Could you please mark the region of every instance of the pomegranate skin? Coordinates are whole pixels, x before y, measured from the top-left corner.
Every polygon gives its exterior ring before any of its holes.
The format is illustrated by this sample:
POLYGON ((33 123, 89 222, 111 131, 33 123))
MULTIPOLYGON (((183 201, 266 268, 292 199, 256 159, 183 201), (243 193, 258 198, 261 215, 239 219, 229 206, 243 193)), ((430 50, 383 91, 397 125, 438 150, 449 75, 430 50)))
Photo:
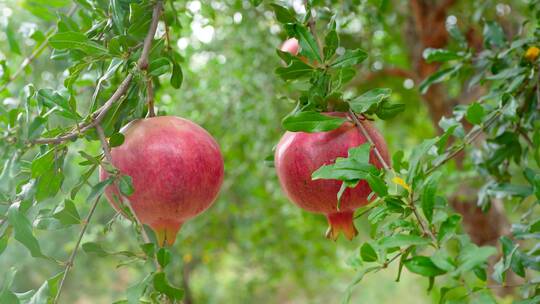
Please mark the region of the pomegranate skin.
MULTIPOLYGON (((353 223, 353 216, 354 210, 369 203, 368 199, 371 189, 366 181, 360 181, 356 187, 346 189, 341 197, 340 210, 337 210, 337 194, 341 186, 341 181, 324 179, 312 180, 311 174, 322 166, 334 163, 337 157, 347 157, 349 149, 369 142, 359 131, 352 122, 346 121, 338 128, 333 131, 312 133, 298 132, 286 132, 277 146, 275 153, 275 165, 281 187, 290 200, 304 210, 315 213, 325 214, 330 226, 326 236, 334 240, 338 237, 339 232, 343 232, 348 239, 352 239, 357 233, 353 223)), ((360 120, 374 142, 386 163, 390 164, 386 144, 381 134, 366 120, 360 120)), ((370 157, 370 162, 378 168, 383 167, 371 148, 370 157)), ((345 113, 324 113, 324 115, 345 117, 345 113)))
POLYGON ((295 38, 289 38, 284 42, 280 48, 281 51, 290 53, 291 54, 295 56, 299 53, 299 43, 297 39, 295 38))
MULTIPOLYGON (((161 116, 133 121, 120 130, 126 138, 123 144, 111 150, 113 165, 123 174, 131 176, 134 188, 133 194, 127 197, 134 212, 141 222, 151 227, 155 232, 160 245, 172 245, 180 228, 185 221, 199 214, 211 206, 218 194, 223 180, 224 171, 223 160, 218 144, 206 130, 189 120, 171 116, 161 116)), ((114 184, 106 188, 106 196, 113 207, 119 211, 118 190, 114 184)), ((108 174, 104 169, 100 173, 101 180, 106 179, 108 174)))

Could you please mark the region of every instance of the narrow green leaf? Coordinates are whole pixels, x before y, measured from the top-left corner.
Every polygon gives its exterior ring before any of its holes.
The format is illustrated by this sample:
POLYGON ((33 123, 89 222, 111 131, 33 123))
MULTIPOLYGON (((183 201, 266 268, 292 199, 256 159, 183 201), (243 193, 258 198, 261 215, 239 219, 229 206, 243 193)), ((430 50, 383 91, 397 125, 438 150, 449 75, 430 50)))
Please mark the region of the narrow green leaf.
POLYGON ((114 133, 109 139, 109 143, 110 147, 116 147, 122 145, 125 139, 124 135, 121 133, 114 133))
POLYGON ((360 249, 360 254, 363 261, 368 262, 373 262, 377 261, 378 257, 377 253, 371 244, 370 244, 366 242, 366 243, 363 244, 360 249))
POLYGON ((73 202, 73 201, 66 199, 58 206, 52 216, 57 219, 64 225, 69 225, 80 224, 81 220, 80 216, 73 202))
POLYGON ((417 274, 428 277, 432 277, 444 274, 447 272, 439 268, 433 263, 429 257, 421 256, 416 256, 404 262, 405 267, 410 271, 417 274))
POLYGON ((396 234, 390 236, 384 237, 378 240, 378 245, 382 248, 387 248, 400 247, 416 245, 417 246, 426 245, 431 244, 429 240, 416 235, 396 234))
POLYGON ((121 175, 119 181, 119 188, 121 193, 126 196, 129 196, 133 194, 135 190, 133 184, 131 176, 125 175, 121 175))
POLYGON ((377 88, 369 91, 349 101, 348 102, 352 110, 356 113, 364 113, 374 111, 379 104, 390 97, 392 93, 392 90, 388 88, 377 88))
POLYGON ((298 38, 301 49, 301 54, 306 56, 308 58, 314 60, 318 62, 322 62, 321 53, 317 42, 313 36, 310 32, 305 26, 298 24, 294 24, 293 29, 296 34, 297 38, 298 38))
POLYGON ((431 223, 433 218, 433 212, 435 204, 435 197, 441 173, 437 172, 429 176, 424 185, 421 198, 421 207, 424 214, 429 223, 431 223))
POLYGON ((296 57, 291 57, 291 63, 286 67, 279 67, 275 70, 276 74, 284 80, 291 80, 300 78, 305 77, 310 77, 314 71, 313 67, 303 62, 296 57))
POLYGON ((173 69, 172 74, 170 79, 170 83, 173 88, 178 89, 180 88, 183 81, 183 74, 181 66, 178 63, 174 62, 173 63, 173 69))
POLYGON ((171 259, 171 254, 169 250, 167 248, 161 247, 158 251, 156 255, 158 262, 162 268, 164 268, 170 263, 171 259))
POLYGON ((183 290, 170 285, 166 277, 165 273, 161 272, 159 272, 154 275, 153 284, 155 290, 165 295, 171 299, 177 300, 181 300, 182 299, 184 295, 184 291, 183 290))
POLYGON ((277 21, 283 24, 292 23, 296 23, 297 21, 294 13, 289 9, 275 3, 271 3, 270 5, 274 11, 277 21))
POLYGON ((364 61, 368 56, 368 55, 365 51, 360 49, 355 49, 357 50, 346 50, 344 54, 337 58, 331 65, 331 67, 349 67, 360 63, 364 61))
POLYGON ((341 126, 345 122, 345 118, 328 116, 317 112, 311 111, 306 111, 304 112, 297 112, 293 114, 286 117, 285 118, 282 123, 284 128, 289 131, 298 132, 324 132, 333 130, 341 126))
POLYGON ((87 36, 82 33, 78 32, 59 32, 52 36, 49 40, 49 44, 54 48, 60 50, 70 50, 75 49, 83 51, 87 54, 96 55, 100 55, 107 54, 108 50, 102 46, 95 42, 90 40, 87 36))
POLYGON ((423 57, 428 63, 437 62, 444 62, 454 60, 459 60, 465 58, 462 54, 447 50, 443 49, 438 49, 428 48, 423 51, 423 57))
POLYGON ((22 212, 19 211, 20 203, 14 203, 9 207, 8 212, 8 220, 10 224, 14 230, 14 238, 26 247, 30 252, 33 257, 40 257, 45 258, 42 252, 39 244, 32 231, 32 227, 31 223, 22 212))
POLYGON ((462 66, 461 64, 460 64, 455 65, 455 66, 440 70, 431 75, 422 82, 419 87, 421 94, 425 94, 431 85, 442 82, 450 78, 456 74, 458 73, 462 66))

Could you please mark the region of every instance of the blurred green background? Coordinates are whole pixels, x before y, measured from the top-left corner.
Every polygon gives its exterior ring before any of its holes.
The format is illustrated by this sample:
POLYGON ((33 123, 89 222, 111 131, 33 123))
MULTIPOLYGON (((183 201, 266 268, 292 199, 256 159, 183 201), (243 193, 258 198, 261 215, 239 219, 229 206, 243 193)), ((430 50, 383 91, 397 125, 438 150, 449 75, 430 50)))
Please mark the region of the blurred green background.
MULTIPOLYGON (((272 12, 263 6, 255 8, 247 1, 176 1, 183 28, 171 33, 173 45, 183 56, 184 83, 178 91, 165 82, 156 91, 156 105, 159 113, 188 118, 204 127, 218 140, 224 154, 226 176, 219 198, 208 211, 184 225, 172 250, 178 257, 169 268, 169 281, 190 291, 194 303, 339 303, 348 285, 353 281, 357 267, 358 244, 369 238, 370 227, 364 219, 357 220, 360 236, 352 242, 340 238, 336 243, 325 239, 326 220, 323 216, 306 213, 287 201, 280 189, 274 170, 265 161, 282 134, 281 119, 294 108, 295 84, 287 84, 277 78, 273 70, 281 64, 275 50, 286 37, 275 21, 272 12)), ((423 139, 435 135, 435 130, 412 80, 385 76, 364 81, 365 76, 387 66, 410 68, 409 46, 400 29, 411 17, 406 1, 390 1, 386 10, 378 10, 377 1, 325 1, 336 9, 345 44, 367 49, 370 56, 360 69, 352 92, 361 92, 369 88, 384 86, 394 89, 394 99, 407 105, 405 113, 394 119, 376 123, 387 140, 391 153, 402 149, 406 153, 423 139)), ((62 297, 62 303, 110 303, 123 298, 128 287, 142 279, 151 267, 121 256, 98 257, 81 251, 69 276, 62 297)), ((355 289, 352 303, 430 303, 437 298, 435 292, 427 293, 428 282, 404 272, 400 283, 395 282, 397 268, 369 275, 355 289)), ((134 250, 138 248, 136 233, 128 220, 114 217, 115 212, 103 198, 83 242, 99 242, 108 251, 134 250)), ((46 49, 18 81, 0 96, 0 107, 7 109, 22 103, 23 85, 32 82, 36 88, 60 88, 66 76, 64 62, 49 59, 50 51, 46 49)), ((15 290, 21 292, 39 287, 45 279, 61 271, 61 267, 45 260, 33 259, 20 244, 10 239, 10 246, 0 257, 0 273, 15 265, 19 270, 15 282, 15 290)), ((32 34, 38 29, 43 31, 54 24, 36 18, 27 9, 37 5, 32 1, 0 0, 0 27, 10 27, 20 38, 21 54, 28 54, 33 47, 32 34)), ((452 12, 459 23, 474 24, 480 16, 497 16, 510 7, 509 22, 520 20, 525 1, 461 1, 452 12)), ((80 228, 75 226, 68 229, 35 231, 44 252, 60 260, 66 260, 73 247, 80 228)), ((83 160, 75 151, 82 149, 93 155, 100 153, 98 144, 80 139, 66 160, 66 180, 59 197, 66 196, 82 172, 77 163, 83 160)), ((0 34, 0 55, 10 66, 17 67, 24 58, 8 49, 6 34, 3 30, 0 34)), ((90 73, 80 77, 90 85, 80 91, 79 111, 88 106, 96 76, 90 73)), ((82 217, 88 213, 89 203, 84 200, 89 190, 84 188, 74 201, 82 217)), ((50 10, 66 13, 72 1, 50 0, 50 10)), ((296 10, 301 10, 301 1, 287 1, 296 10)), ((459 177, 454 175, 448 181, 448 192, 459 177)), ((42 203, 56 206, 55 198, 42 203)), ((103 95, 109 94, 115 87, 107 87, 103 95)), ((95 174, 90 182, 98 181, 95 174)))

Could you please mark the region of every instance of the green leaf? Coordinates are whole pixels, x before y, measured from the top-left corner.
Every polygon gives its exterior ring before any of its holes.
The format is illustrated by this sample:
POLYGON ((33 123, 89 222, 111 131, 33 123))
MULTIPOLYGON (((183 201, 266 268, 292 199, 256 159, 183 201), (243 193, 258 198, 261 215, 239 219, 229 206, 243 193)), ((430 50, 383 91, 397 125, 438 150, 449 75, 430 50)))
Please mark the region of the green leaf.
POLYGON ((438 139, 434 138, 432 139, 424 140, 421 144, 416 146, 413 150, 410 157, 409 162, 409 166, 408 170, 409 175, 407 177, 407 184, 411 185, 414 179, 418 173, 419 168, 421 165, 421 161, 429 151, 436 143, 438 139))
POLYGON ((155 274, 151 273, 144 278, 139 282, 127 288, 127 300, 129 304, 140 304, 140 298, 143 296, 144 292, 152 281, 153 275, 155 274))
POLYGON ((344 54, 337 58, 331 65, 331 67, 349 67, 360 63, 364 61, 368 56, 368 55, 364 50, 360 49, 355 49, 357 50, 346 50, 344 54))
POLYGON ((386 184, 382 178, 380 176, 372 174, 367 174, 366 179, 372 191, 376 193, 379 197, 383 197, 387 195, 388 193, 388 188, 386 184))
POLYGON ((383 120, 387 120, 392 118, 394 117, 405 110, 405 104, 391 104, 391 103, 387 101, 383 101, 379 106, 376 112, 375 112, 378 117, 383 120))
POLYGON ((462 248, 458 257, 458 269, 455 271, 462 274, 467 272, 478 266, 483 265, 487 263, 489 257, 497 253, 497 250, 493 247, 489 246, 479 247, 471 243, 469 243, 462 248))
POLYGON ((301 49, 301 54, 306 56, 308 58, 314 60, 318 62, 322 62, 320 50, 318 45, 315 39, 308 29, 304 26, 299 24, 292 24, 292 31, 297 34, 295 36, 298 38, 301 49))
POLYGON ((113 176, 98 183, 93 186, 89 195, 87 198, 87 202, 92 202, 102 195, 106 188, 114 182, 113 176))
POLYGON ((109 139, 109 143, 110 147, 116 147, 122 145, 125 139, 124 135, 121 133, 114 133, 109 139))
POLYGON ((119 181, 119 187, 120 191, 123 195, 128 196, 132 195, 135 189, 134 189, 132 180, 131 176, 125 175, 121 175, 119 181))
POLYGON ((450 257, 447 252, 441 249, 437 251, 431 256, 431 258, 432 262, 439 268, 446 271, 452 271, 456 268, 455 264, 450 257))
POLYGON ((447 237, 451 236, 451 234, 453 234, 461 220, 461 216, 456 214, 454 214, 449 217, 441 224, 438 235, 437 236, 438 241, 441 242, 447 237))
POLYGON ((274 11, 277 21, 283 24, 292 23, 296 23, 297 21, 294 13, 289 9, 275 3, 271 3, 270 5, 274 11))
POLYGON ((284 80, 291 80, 311 76, 314 70, 311 66, 303 62, 296 57, 293 57, 290 64, 286 67, 280 67, 275 70, 276 74, 284 80))
POLYGON ((497 47, 501 47, 503 46, 506 39, 505 38, 505 34, 502 28, 497 22, 493 21, 487 21, 484 26, 483 33, 484 40, 484 44, 489 48, 493 46, 497 47))
POLYGON ((339 37, 336 30, 335 29, 335 21, 333 20, 331 24, 331 30, 326 34, 324 44, 325 44, 323 50, 324 58, 325 62, 329 61, 335 53, 336 50, 339 45, 339 37))
POLYGON ((360 249, 360 254, 363 261, 368 262, 373 262, 377 261, 378 257, 377 253, 371 244, 370 244, 366 242, 366 243, 363 244, 360 249))
POLYGON ((62 185, 64 180, 64 176, 63 172, 59 169, 52 169, 48 175, 43 176, 38 179, 36 191, 35 198, 38 202, 40 202, 48 198, 53 197, 58 193, 62 185))
POLYGON ((112 15, 112 18, 113 22, 119 33, 123 34, 125 30, 124 21, 124 19, 125 13, 121 3, 121 0, 111 0, 110 3, 112 15))
POLYGON ((148 67, 149 75, 155 77, 162 75, 170 71, 171 65, 171 64, 170 60, 166 57, 162 57, 155 59, 150 62, 148 67))
POLYGON ((388 248, 408 246, 414 246, 412 245, 419 246, 431 244, 429 240, 416 235, 396 234, 395 235, 387 236, 382 238, 378 240, 378 245, 382 248, 388 248))
POLYGON ((87 242, 83 244, 82 243, 82 248, 85 253, 90 254, 94 254, 102 257, 107 256, 110 254, 104 250, 101 245, 95 242, 87 242))
POLYGON ((440 70, 431 75, 422 82, 419 87, 421 94, 425 94, 431 85, 442 82, 452 77, 456 74, 458 73, 462 66, 461 64, 460 64, 455 65, 455 66, 440 70))
POLYGON ((317 112, 311 111, 306 111, 304 112, 297 112, 293 114, 286 117, 282 122, 283 127, 288 131, 299 132, 323 132, 330 131, 336 129, 342 125, 346 121, 344 118, 327 116, 317 112))
POLYGON ((10 290, 12 286, 14 278, 17 272, 16 267, 12 267, 8 270, 4 269, 3 274, 4 278, 0 290, 0 303, 3 303, 16 304, 20 303, 16 295, 10 290))
POLYGON ((168 298, 176 300, 180 300, 182 299, 184 295, 184 291, 181 289, 171 286, 168 282, 165 273, 161 272, 159 272, 154 275, 153 284, 155 290, 167 296, 168 298))
POLYGON ((183 81, 183 74, 181 66, 178 63, 174 62, 173 63, 173 69, 172 74, 170 79, 170 83, 173 88, 178 89, 180 88, 183 81))
POLYGON ((32 162, 31 169, 31 173, 32 178, 36 178, 48 173, 49 173, 49 171, 53 169, 54 165, 55 155, 55 151, 56 150, 52 149, 45 153, 37 156, 32 162))
POLYGON ((349 101, 348 102, 352 110, 356 113, 360 113, 373 112, 379 104, 390 97, 392 93, 392 90, 388 88, 377 88, 369 91, 349 101))
POLYGON ((75 108, 69 103, 68 99, 61 95, 57 92, 50 89, 40 89, 37 93, 37 97, 38 101, 50 108, 54 108, 58 110, 59 114, 69 119, 76 120, 81 119, 81 116, 77 113, 75 108))
POLYGON ((63 277, 63 272, 60 272, 43 283, 40 287, 29 300, 26 304, 43 304, 52 303, 56 295, 60 279, 63 277))
POLYGON ((13 29, 13 24, 12 22, 8 22, 8 24, 6 28, 5 27, 5 31, 7 38, 10 51, 16 54, 21 55, 21 53, 18 41, 19 39, 17 38, 13 29))
POLYGON ((14 238, 26 247, 30 252, 33 257, 39 257, 46 258, 41 251, 38 241, 33 234, 32 229, 31 223, 22 212, 19 211, 20 203, 14 203, 9 207, 8 212, 8 220, 10 224, 14 230, 14 238))
POLYGON ((103 55, 108 53, 107 49, 95 42, 90 40, 87 36, 82 33, 78 32, 60 32, 52 36, 49 40, 49 44, 54 48, 60 50, 71 50, 75 49, 83 51, 87 54, 96 55, 103 55))
POLYGON ((0 238, 0 255, 2 254, 7 247, 8 242, 10 234, 11 233, 5 232, 0 238))
POLYGON ((410 271, 417 274, 428 277, 432 277, 444 274, 446 271, 439 268, 435 265, 429 257, 421 256, 416 256, 410 259, 409 259, 404 262, 405 267, 410 271))
POLYGON ((439 180, 441 174, 440 172, 436 172, 427 179, 424 186, 422 193, 421 200, 421 207, 424 214, 429 223, 431 223, 433 218, 433 211, 435 203, 435 197, 439 180))
POLYGON ((71 200, 66 199, 57 207, 55 212, 53 213, 53 217, 57 219, 64 225, 69 225, 80 224, 81 220, 80 216, 74 204, 71 200))
POLYGON ((428 48, 423 51, 423 57, 428 63, 437 62, 444 62, 452 60, 459 60, 465 58, 462 54, 447 50, 443 49, 440 49, 428 48))
POLYGON ((366 268, 359 271, 355 276, 352 283, 348 286, 341 304, 346 304, 350 303, 350 301, 352 294, 353 288, 362 281, 363 277, 370 272, 372 272, 381 269, 381 266, 375 266, 367 268, 366 268))
POLYGON ((161 247, 158 251, 156 255, 158 262, 162 268, 164 268, 170 263, 171 259, 171 254, 169 250, 167 248, 161 247))

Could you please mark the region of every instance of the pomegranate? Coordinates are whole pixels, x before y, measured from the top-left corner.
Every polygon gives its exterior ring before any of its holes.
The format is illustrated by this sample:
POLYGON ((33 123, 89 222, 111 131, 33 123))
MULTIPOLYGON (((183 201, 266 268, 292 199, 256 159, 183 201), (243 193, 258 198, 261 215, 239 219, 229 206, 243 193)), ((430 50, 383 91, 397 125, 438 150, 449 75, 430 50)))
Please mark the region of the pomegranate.
POLYGON ((297 39, 295 38, 289 38, 284 42, 280 48, 281 51, 290 53, 291 54, 295 56, 299 53, 299 43, 297 39))
MULTIPOLYGON (((360 181, 356 187, 346 189, 342 195, 339 210, 337 208, 337 194, 341 186, 342 181, 325 179, 313 180, 310 175, 321 166, 334 163, 337 157, 347 157, 349 149, 368 142, 352 122, 346 121, 337 129, 327 132, 308 133, 302 132, 286 132, 277 146, 275 153, 275 165, 280 183, 283 190, 290 200, 301 208, 314 213, 325 214, 330 226, 325 236, 335 241, 341 231, 350 241, 358 233, 353 222, 353 216, 355 209, 367 204, 371 189, 366 181, 360 181)), ((362 125, 364 126, 384 160, 389 164, 389 159, 386 144, 382 136, 371 123, 366 120, 361 120, 362 125)), ((370 155, 370 163, 381 169, 382 165, 377 158, 372 147, 370 155)), ((344 113, 325 113, 324 115, 345 117, 344 113)))
MULTIPOLYGON (((127 198, 135 214, 142 223, 151 227, 155 232, 160 245, 172 245, 180 228, 185 221, 199 214, 208 208, 216 198, 223 180, 224 169, 222 156, 218 145, 208 132, 196 124, 186 119, 170 116, 162 116, 132 121, 121 130, 125 137, 124 143, 111 151, 113 165, 123 174, 131 176, 135 191, 127 198)), ((113 207, 120 211, 118 204, 119 191, 114 184, 106 188, 106 196, 113 207)), ((108 174, 104 169, 100 171, 101 180, 106 179, 108 174)))

